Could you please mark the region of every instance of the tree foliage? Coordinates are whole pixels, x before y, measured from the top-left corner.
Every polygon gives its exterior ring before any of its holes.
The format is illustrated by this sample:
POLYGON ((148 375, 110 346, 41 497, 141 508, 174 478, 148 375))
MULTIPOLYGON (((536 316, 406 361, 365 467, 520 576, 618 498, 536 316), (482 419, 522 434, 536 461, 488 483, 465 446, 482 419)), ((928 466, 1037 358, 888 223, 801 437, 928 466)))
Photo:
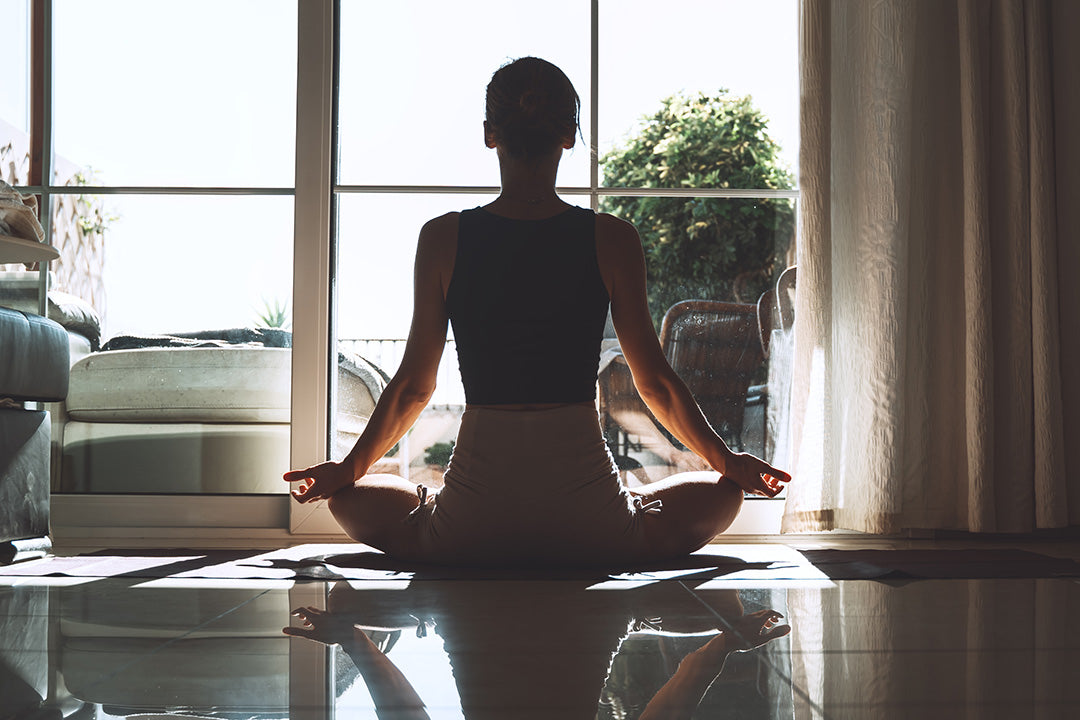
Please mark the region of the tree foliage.
MULTIPOLYGON (((795 231, 794 201, 787 199, 680 198, 609 196, 602 199, 601 208, 634 223, 641 234, 648 268, 648 302, 658 328, 665 311, 674 303, 691 298, 753 301, 775 281, 784 263, 776 261, 786 252, 795 231)), ((792 189, 793 177, 779 159, 779 146, 767 135, 767 118, 752 105, 751 97, 733 96, 723 90, 713 95, 674 95, 663 100, 660 110, 645 120, 635 135, 601 159, 605 186, 636 188, 681 188, 792 189)))

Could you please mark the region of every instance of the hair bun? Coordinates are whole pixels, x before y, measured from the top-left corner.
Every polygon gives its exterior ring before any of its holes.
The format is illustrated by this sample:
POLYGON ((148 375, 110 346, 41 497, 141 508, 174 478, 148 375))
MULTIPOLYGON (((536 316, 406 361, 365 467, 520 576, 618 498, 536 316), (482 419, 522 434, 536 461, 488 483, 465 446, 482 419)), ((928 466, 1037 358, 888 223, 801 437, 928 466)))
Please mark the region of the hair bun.
POLYGON ((528 89, 523 92, 519 99, 519 106, 521 111, 526 115, 535 115, 540 111, 545 99, 540 91, 533 89, 528 89))

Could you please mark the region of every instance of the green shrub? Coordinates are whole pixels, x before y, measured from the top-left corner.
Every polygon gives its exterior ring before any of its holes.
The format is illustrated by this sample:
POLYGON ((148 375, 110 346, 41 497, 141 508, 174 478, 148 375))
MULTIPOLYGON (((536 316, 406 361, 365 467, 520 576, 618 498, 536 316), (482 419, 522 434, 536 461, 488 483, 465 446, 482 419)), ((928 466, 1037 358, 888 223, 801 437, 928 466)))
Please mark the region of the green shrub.
MULTIPOLYGON (((794 201, 785 198, 765 199, 630 197, 608 196, 601 199, 601 209, 635 223, 641 235, 648 268, 648 298, 650 310, 658 329, 665 311, 677 301, 694 298, 752 302, 776 280, 784 265, 782 261, 796 229, 794 201)), ((622 145, 601 158, 606 187, 681 188, 791 189, 795 179, 779 159, 779 146, 767 135, 767 118, 752 105, 751 98, 732 96, 723 90, 714 95, 674 95, 663 100, 661 109, 643 122, 639 130, 622 145)))
POLYGON ((425 463, 429 465, 443 466, 444 467, 448 465, 454 449, 454 440, 447 442, 438 442, 425 449, 425 463))

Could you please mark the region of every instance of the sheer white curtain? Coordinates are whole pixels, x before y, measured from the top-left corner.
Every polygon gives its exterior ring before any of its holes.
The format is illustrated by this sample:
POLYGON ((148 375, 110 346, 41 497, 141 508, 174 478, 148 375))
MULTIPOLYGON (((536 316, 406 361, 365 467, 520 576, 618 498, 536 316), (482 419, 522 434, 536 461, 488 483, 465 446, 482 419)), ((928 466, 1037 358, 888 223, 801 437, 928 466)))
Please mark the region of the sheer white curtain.
POLYGON ((1080 52, 1073 36, 1080 25, 1080 2, 1063 0, 802 0, 802 73, 801 228, 792 409, 793 479, 784 519, 785 532, 843 528, 882 534, 908 528, 952 528, 983 532, 1018 532, 1080 524, 1080 147, 1080 52))

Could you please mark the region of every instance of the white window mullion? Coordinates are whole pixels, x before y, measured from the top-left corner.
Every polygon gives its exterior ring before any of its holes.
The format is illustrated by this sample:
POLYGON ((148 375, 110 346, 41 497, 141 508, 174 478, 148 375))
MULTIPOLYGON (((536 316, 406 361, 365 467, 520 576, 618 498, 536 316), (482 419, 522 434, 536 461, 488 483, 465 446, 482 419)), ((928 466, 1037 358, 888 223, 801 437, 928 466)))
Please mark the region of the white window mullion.
MULTIPOLYGON (((330 387, 330 354, 331 218, 333 120, 334 0, 306 0, 298 4, 298 46, 294 255, 291 435, 291 466, 301 467, 326 460, 330 387)), ((290 503, 290 532, 303 534, 341 531, 322 503, 306 504, 290 503)))

